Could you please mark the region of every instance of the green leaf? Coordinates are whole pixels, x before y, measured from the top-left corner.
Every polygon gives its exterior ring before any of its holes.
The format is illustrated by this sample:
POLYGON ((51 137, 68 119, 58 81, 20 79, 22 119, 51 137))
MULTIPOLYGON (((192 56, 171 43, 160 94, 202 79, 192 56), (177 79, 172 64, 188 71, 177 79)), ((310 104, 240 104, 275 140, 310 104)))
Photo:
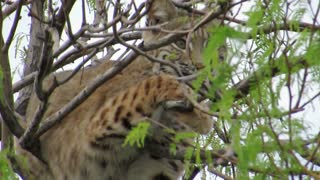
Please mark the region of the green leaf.
POLYGON ((170 143, 170 150, 169 148, 170 154, 175 155, 176 155, 177 151, 177 145, 174 143, 170 143))
POLYGON ((197 135, 196 133, 192 132, 180 132, 176 133, 174 140, 176 142, 180 142, 181 140, 188 139, 192 139, 196 137, 197 135))
POLYGON ((168 55, 170 56, 167 56, 165 60, 167 60, 172 61, 177 59, 177 54, 174 52, 173 52, 168 55))
POLYGON ((145 122, 140 122, 137 126, 132 129, 126 137, 126 138, 122 146, 125 146, 129 144, 130 146, 134 146, 135 145, 140 148, 144 147, 144 143, 145 139, 148 134, 149 126, 150 128, 150 124, 151 123, 143 121, 145 122))
POLYGON ((18 180, 18 178, 12 169, 9 162, 7 158, 7 154, 9 153, 7 149, 0 151, 0 177, 1 177, 0 179, 9 180, 18 180))
POLYGON ((320 61, 318 59, 319 54, 320 50, 320 43, 318 42, 316 43, 315 43, 309 46, 306 53, 305 54, 305 58, 309 65, 320 65, 320 61))
POLYGON ((191 160, 193 155, 194 150, 195 149, 191 147, 187 147, 186 151, 184 156, 185 160, 191 160))

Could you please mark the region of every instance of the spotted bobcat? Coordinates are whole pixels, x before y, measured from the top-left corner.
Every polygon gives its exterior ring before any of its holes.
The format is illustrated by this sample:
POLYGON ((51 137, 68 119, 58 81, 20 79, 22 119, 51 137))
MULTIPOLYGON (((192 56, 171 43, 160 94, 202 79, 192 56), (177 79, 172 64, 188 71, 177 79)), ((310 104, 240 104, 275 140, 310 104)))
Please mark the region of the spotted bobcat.
MULTIPOLYGON (((178 75, 172 69, 166 66, 159 65, 155 69, 155 64, 151 63, 147 58, 140 56, 136 60, 117 75, 98 88, 91 96, 68 115, 64 119, 61 123, 55 126, 41 136, 40 141, 41 151, 44 162, 39 161, 28 152, 21 150, 21 154, 28 158, 30 169, 24 175, 25 179, 76 179, 143 180, 163 179, 174 180, 179 178, 183 173, 183 162, 155 156, 146 149, 122 145, 128 132, 141 121, 150 121, 152 126, 149 138, 157 138, 166 137, 168 133, 155 124, 160 124, 178 131, 194 131, 200 133, 206 133, 210 131, 212 126, 212 121, 210 117, 195 108, 186 109, 172 108, 164 109, 163 103, 172 101, 181 102, 188 102, 187 96, 192 96, 192 90, 187 86, 179 82, 172 76, 164 74, 178 75)), ((65 105, 98 75, 105 71, 113 65, 109 60, 95 67, 88 68, 78 73, 69 81, 56 89, 49 99, 49 105, 43 117, 48 117, 65 105)), ((205 34, 199 35, 191 41, 192 50, 190 54, 186 54, 186 36, 174 43, 148 53, 158 58, 171 60, 173 63, 190 65, 196 69, 201 67, 201 52, 208 36, 205 34)), ((164 27, 169 30, 190 28, 190 21, 186 22, 172 18, 188 14, 176 8, 170 0, 153 0, 148 3, 149 12, 147 25, 157 25, 169 21, 164 27)), ((167 35, 167 33, 152 31, 143 33, 144 44, 156 41, 167 35)), ((34 93, 27 108, 27 122, 31 121, 39 101, 34 93)), ((66 71, 48 77, 44 82, 44 89, 48 88, 56 77, 59 81, 72 72, 66 71)))

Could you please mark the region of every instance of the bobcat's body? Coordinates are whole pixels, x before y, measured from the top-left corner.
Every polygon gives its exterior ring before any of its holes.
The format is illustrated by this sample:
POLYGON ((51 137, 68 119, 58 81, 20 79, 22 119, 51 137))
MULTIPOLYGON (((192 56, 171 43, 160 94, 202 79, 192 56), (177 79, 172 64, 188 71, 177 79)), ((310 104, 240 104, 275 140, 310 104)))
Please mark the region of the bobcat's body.
MULTIPOLYGON (((60 125, 55 127, 41 137, 41 148, 45 161, 49 162, 51 171, 54 175, 54 179, 98 179, 113 179, 117 180, 126 179, 140 179, 135 176, 145 177, 145 179, 152 179, 153 177, 148 177, 144 174, 139 174, 131 173, 131 178, 127 173, 132 167, 131 165, 137 162, 141 159, 152 157, 142 149, 128 146, 123 147, 124 138, 131 128, 147 118, 151 118, 152 114, 157 110, 161 103, 170 100, 187 100, 183 92, 189 89, 182 84, 168 76, 161 75, 151 77, 107 100, 103 94, 107 94, 107 92, 99 92, 99 100, 92 96, 81 105, 66 118, 60 125), (98 109, 93 112, 92 109, 98 109)), ((161 118, 160 123, 172 127, 179 127, 179 122, 182 128, 189 120, 195 129, 199 128, 203 134, 210 129, 211 120, 195 109, 190 112, 166 111, 162 116, 166 114, 170 114, 169 118, 170 124, 166 124, 166 119, 161 118), (203 124, 204 127, 197 127, 197 124, 203 124)), ((161 175, 176 179, 182 172, 182 162, 157 158, 157 166, 152 170, 150 166, 146 164, 146 171, 152 172, 159 171, 159 173, 152 173, 153 176, 161 175), (171 174, 158 167, 163 165, 167 170, 178 169, 171 174), (170 161, 171 166, 164 165, 160 162, 168 163, 170 161)))
MULTIPOLYGON (((101 86, 87 99, 73 111, 65 117, 63 121, 42 135, 40 139, 41 154, 46 164, 38 160, 28 152, 24 151, 19 152, 28 158, 30 169, 25 176, 26 179, 45 179, 52 180, 79 179, 140 180, 151 180, 155 179, 174 180, 179 178, 183 172, 183 162, 154 156, 144 148, 122 146, 126 135, 138 122, 146 121, 156 115, 159 123, 178 131, 195 131, 199 133, 206 133, 212 128, 212 121, 207 115, 195 109, 185 112, 173 109, 161 109, 163 102, 174 100, 187 101, 186 96, 191 96, 191 89, 173 78, 160 72, 154 72, 154 65, 144 57, 140 56, 121 72, 101 86)), ((98 75, 104 72, 115 63, 111 61, 106 61, 98 66, 79 71, 72 79, 55 90, 48 101, 49 105, 43 118, 48 117, 65 105, 98 75)), ((154 0, 148 19, 162 17, 168 11, 175 11, 173 4, 168 0, 154 0)), ((39 101, 34 93, 27 110, 27 122, 30 123, 37 108, 39 101)), ((199 60, 193 61, 181 53, 171 62, 183 63, 198 67, 199 60)), ((64 79, 70 72, 66 71, 49 77, 43 82, 45 90, 51 84, 53 78, 64 79)), ((173 46, 170 45, 149 53, 159 58, 164 58, 163 51, 167 56, 173 46)), ((150 134, 151 138, 158 137, 160 142, 162 137, 167 134, 153 123, 151 123, 157 134, 150 134)), ((164 35, 155 35, 146 33, 144 37, 145 43, 154 41, 155 37, 159 39, 164 35)), ((203 45, 204 40, 199 37, 197 42, 203 45)), ((170 17, 166 17, 159 22, 166 21, 170 17)), ((175 74, 170 69, 169 74, 175 74)))

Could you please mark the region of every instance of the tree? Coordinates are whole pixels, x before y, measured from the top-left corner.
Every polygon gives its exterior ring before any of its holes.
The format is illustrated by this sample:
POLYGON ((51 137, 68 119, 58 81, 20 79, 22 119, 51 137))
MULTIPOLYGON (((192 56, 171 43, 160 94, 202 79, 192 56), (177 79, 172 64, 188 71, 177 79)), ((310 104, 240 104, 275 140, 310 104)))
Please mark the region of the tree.
MULTIPOLYGON (((160 149, 152 149, 162 156, 181 159, 187 158, 190 162, 191 178, 206 166, 208 171, 203 171, 202 177, 217 176, 227 179, 246 179, 254 177, 258 179, 275 178, 320 178, 319 159, 320 136, 319 128, 313 128, 305 115, 311 114, 311 119, 316 127, 319 114, 317 107, 319 102, 320 62, 316 59, 320 50, 319 35, 319 20, 320 5, 318 1, 258 0, 252 2, 245 0, 230 2, 221 0, 218 8, 211 1, 175 1, 175 5, 200 16, 199 28, 214 19, 223 19, 226 25, 210 29, 211 36, 203 53, 205 68, 197 73, 197 77, 193 84, 198 91, 203 81, 211 81, 206 97, 212 103, 210 113, 216 122, 212 132, 208 136, 199 138, 199 147, 174 154, 164 154, 160 149), (218 49, 227 41, 228 58, 221 62, 218 57, 218 49), (217 149, 224 149, 224 156, 221 155, 217 149), (218 157, 225 161, 217 164, 218 157), (208 7, 203 11, 202 6, 208 7)), ((102 75, 100 84, 110 78, 131 62, 136 54, 145 55, 144 51, 155 49, 173 42, 177 36, 187 35, 189 31, 181 32, 173 32, 171 36, 162 42, 146 46, 127 42, 140 39, 142 28, 138 28, 138 24, 144 16, 144 4, 139 5, 132 1, 123 2, 83 0, 81 6, 82 25, 76 31, 71 21, 70 12, 77 1, 18 1, 1 1, 0 30, 4 29, 3 23, 12 13, 14 17, 11 21, 10 32, 6 34, 1 33, 0 49, 1 77, 0 92, 1 96, 0 110, 2 118, 2 148, 9 149, 8 157, 14 170, 19 173, 19 168, 15 166, 15 157, 13 153, 12 135, 17 137, 21 145, 33 153, 38 153, 35 147, 30 146, 31 142, 36 142, 39 135, 52 127, 53 123, 39 125, 41 117, 25 130, 18 120, 24 117, 29 96, 33 90, 32 82, 39 85, 45 76, 83 57, 82 61, 73 68, 75 72, 79 71, 87 61, 98 62, 101 52, 107 50, 107 55, 100 59, 109 59, 115 52, 112 47, 119 44, 128 50, 118 56, 124 60, 122 66, 114 67, 113 72, 102 75), (19 43, 13 46, 21 15, 22 8, 26 10, 31 20, 28 47, 23 58, 23 77, 13 84, 10 65, 15 60, 8 51, 12 49, 21 50, 19 43), (88 21, 88 10, 94 13, 94 19, 92 23, 88 21), (13 94, 19 92, 19 98, 14 102, 13 94), (60 40, 64 33, 67 37, 65 41, 60 40), (122 25, 118 30, 114 24, 122 25), (98 38, 95 42, 88 39, 98 38)), ((62 115, 54 118, 52 122, 60 120, 75 107, 76 103, 70 103, 69 108, 63 109, 62 115)), ((91 87, 92 91, 99 85, 99 81, 91 87)), ((84 101, 85 96, 77 102, 84 101)), ((0 169, 2 175, 6 170, 0 169)), ((45 105, 46 94, 43 95, 45 105)))

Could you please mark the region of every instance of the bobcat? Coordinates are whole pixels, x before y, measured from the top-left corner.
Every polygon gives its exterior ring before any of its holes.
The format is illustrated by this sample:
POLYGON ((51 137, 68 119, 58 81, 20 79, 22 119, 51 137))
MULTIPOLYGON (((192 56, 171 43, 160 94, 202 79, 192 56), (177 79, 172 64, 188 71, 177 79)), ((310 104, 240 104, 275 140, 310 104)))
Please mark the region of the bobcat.
MULTIPOLYGON (((191 96, 192 90, 188 87, 171 76, 164 74, 178 75, 171 68, 150 62, 147 58, 140 56, 120 73, 98 88, 90 97, 74 110, 59 124, 49 130, 40 137, 41 151, 45 163, 38 160, 28 152, 21 150, 19 152, 28 158, 30 170, 23 176, 27 179, 108 179, 124 180, 135 179, 147 180, 158 179, 171 180, 178 179, 183 174, 183 162, 154 156, 143 148, 131 147, 122 147, 125 137, 132 128, 142 121, 156 117, 158 122, 177 131, 194 131, 204 134, 210 132, 213 122, 209 116, 194 108, 183 112, 179 108, 163 109, 163 103, 170 101, 177 101, 188 102, 187 96, 191 96)), ((90 81, 113 65, 112 61, 106 61, 98 66, 88 68, 76 74, 72 79, 55 90, 49 100, 49 105, 43 117, 48 117, 65 105, 87 85, 90 81)), ((192 72, 196 71, 201 65, 201 50, 208 37, 204 32, 202 35, 192 39, 192 49, 191 54, 186 54, 186 36, 174 43, 147 53, 158 58, 167 59, 174 63, 194 68, 192 72)), ((185 12, 177 9, 170 0, 153 0, 148 2, 149 9, 147 25, 157 25, 169 21, 163 28, 171 30, 188 28, 192 24, 179 20, 170 18, 188 14, 185 12)), ((143 34, 144 44, 161 39, 169 33, 148 31, 143 34)), ((28 107, 26 117, 28 124, 32 119, 39 101, 34 93, 31 98, 28 107)), ((48 88, 56 77, 59 81, 72 72, 67 71, 49 76, 43 83, 44 89, 48 88)), ((150 137, 166 137, 167 133, 153 123, 150 137)))

